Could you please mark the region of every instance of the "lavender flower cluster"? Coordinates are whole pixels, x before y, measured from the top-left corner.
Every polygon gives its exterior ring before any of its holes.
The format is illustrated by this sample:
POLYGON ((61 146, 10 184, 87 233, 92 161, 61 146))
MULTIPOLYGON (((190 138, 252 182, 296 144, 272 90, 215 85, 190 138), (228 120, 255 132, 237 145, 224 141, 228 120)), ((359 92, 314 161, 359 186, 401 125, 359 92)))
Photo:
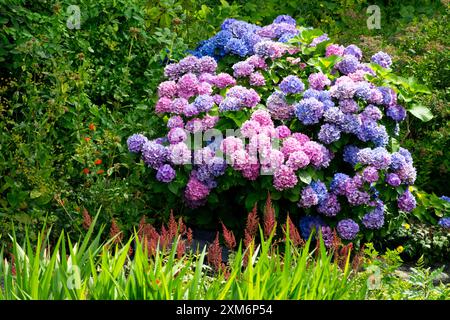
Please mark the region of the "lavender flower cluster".
POLYGON ((324 57, 338 57, 330 72, 322 71, 307 72, 302 46, 312 50, 320 43, 329 40, 327 35, 319 36, 304 44, 292 44, 288 41, 299 34, 295 20, 288 16, 279 16, 268 26, 258 26, 233 19, 226 19, 214 37, 204 41, 188 56, 178 62, 167 65, 164 71, 167 80, 159 85, 155 113, 166 119, 167 136, 149 141, 143 134, 133 134, 127 141, 130 152, 140 154, 145 164, 156 170, 156 180, 166 183, 176 180, 179 166, 190 164, 184 196, 189 206, 196 207, 205 203, 209 193, 222 181, 226 169, 256 183, 261 175, 272 175, 273 192, 283 192, 300 185, 298 208, 308 213, 300 222, 301 235, 307 239, 313 227, 321 231, 327 246, 332 244, 332 225, 343 240, 354 240, 363 229, 381 229, 385 223, 385 210, 392 204, 382 197, 390 189, 398 193, 396 210, 410 212, 416 207, 416 201, 409 189, 416 179, 416 172, 410 152, 402 147, 393 150, 391 146, 392 129, 407 117, 393 88, 375 85, 381 81, 368 80, 377 76, 372 63, 388 69, 392 63, 390 56, 383 52, 378 52, 364 63, 362 50, 354 45, 344 46, 327 44, 324 57), (241 132, 222 139, 209 140, 199 148, 188 146, 190 135, 219 127, 223 129, 224 124, 241 132), (217 72, 219 60, 229 54, 241 60, 229 66, 225 61, 220 69, 231 73, 217 72), (315 176, 306 186, 299 177, 310 171, 321 172, 322 181, 315 176), (280 78, 274 76, 282 63, 290 65, 287 76, 285 67, 280 78))

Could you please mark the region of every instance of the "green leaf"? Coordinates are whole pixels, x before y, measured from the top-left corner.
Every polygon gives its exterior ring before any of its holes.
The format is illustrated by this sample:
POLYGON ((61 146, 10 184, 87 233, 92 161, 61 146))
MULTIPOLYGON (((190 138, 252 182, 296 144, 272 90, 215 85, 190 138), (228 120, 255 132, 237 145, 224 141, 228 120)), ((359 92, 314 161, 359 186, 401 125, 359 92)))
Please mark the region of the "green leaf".
POLYGON ((43 194, 40 191, 35 189, 36 190, 32 190, 30 193, 30 197, 31 199, 35 199, 41 196, 43 194))
POLYGON ((176 195, 178 194, 179 186, 176 182, 173 182, 168 184, 168 189, 173 193, 176 195))
POLYGON ((408 109, 409 112, 419 119, 424 122, 431 121, 429 120, 433 119, 433 115, 431 111, 426 107, 422 105, 416 104, 411 107, 413 108, 408 109))
POLYGON ((300 180, 306 184, 310 184, 312 179, 311 175, 307 172, 305 171, 301 171, 298 176, 299 176, 300 180))

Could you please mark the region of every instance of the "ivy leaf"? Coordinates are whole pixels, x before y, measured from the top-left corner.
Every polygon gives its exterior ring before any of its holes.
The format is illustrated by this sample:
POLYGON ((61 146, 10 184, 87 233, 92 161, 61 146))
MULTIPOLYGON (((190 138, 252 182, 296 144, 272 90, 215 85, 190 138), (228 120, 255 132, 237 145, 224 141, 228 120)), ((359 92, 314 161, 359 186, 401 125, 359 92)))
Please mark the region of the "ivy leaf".
POLYGON ((416 104, 411 107, 413 108, 408 109, 409 112, 419 119, 424 122, 431 121, 429 120, 433 119, 433 115, 431 111, 426 107, 422 105, 416 104))

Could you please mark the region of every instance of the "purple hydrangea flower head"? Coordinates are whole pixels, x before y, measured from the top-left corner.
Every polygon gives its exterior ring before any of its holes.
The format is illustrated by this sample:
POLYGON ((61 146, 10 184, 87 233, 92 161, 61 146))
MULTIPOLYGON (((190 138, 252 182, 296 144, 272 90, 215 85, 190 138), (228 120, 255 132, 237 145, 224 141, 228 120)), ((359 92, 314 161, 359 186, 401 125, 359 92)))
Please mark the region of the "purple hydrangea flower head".
POLYGON ((290 119, 294 113, 294 107, 288 104, 286 100, 285 94, 280 91, 274 91, 267 99, 266 105, 273 119, 284 120, 290 119))
POLYGON ((161 97, 157 102, 155 106, 155 113, 160 114, 168 112, 172 112, 172 100, 166 97, 161 97))
POLYGON ((248 51, 248 48, 243 40, 236 38, 231 38, 227 43, 225 47, 225 52, 229 52, 229 53, 243 57, 247 55, 248 51))
POLYGON ((211 74, 215 72, 217 68, 217 63, 214 58, 207 56, 205 56, 199 59, 199 61, 200 73, 209 73, 211 74))
POLYGON ((167 126, 169 129, 178 128, 182 128, 184 127, 184 123, 182 118, 179 116, 173 116, 168 119, 167 126))
POLYGON ((319 44, 325 41, 331 40, 330 39, 327 34, 323 34, 313 39, 309 46, 311 47, 315 47, 319 44))
POLYGON ((250 75, 249 80, 249 84, 253 86, 264 86, 266 83, 264 76, 259 72, 254 72, 250 75))
POLYGON ((324 110, 324 106, 322 102, 321 102, 315 98, 309 98, 303 99, 295 106, 295 113, 298 119, 305 125, 309 125, 313 124, 318 123, 320 119, 323 115, 324 110))
POLYGON ((356 101, 352 99, 341 99, 339 102, 339 107, 343 113, 356 113, 359 109, 359 107, 356 101))
POLYGON ((308 77, 308 81, 311 89, 312 88, 318 90, 323 90, 325 86, 329 86, 331 83, 331 82, 326 75, 321 72, 317 72, 319 73, 313 73, 308 77))
POLYGON ((310 185, 316 193, 318 197, 319 203, 320 203, 325 200, 326 197, 328 192, 325 184, 319 180, 315 181, 312 181, 310 185))
POLYGON ((214 99, 212 96, 208 95, 200 95, 196 97, 195 100, 193 104, 199 112, 206 112, 210 110, 214 105, 214 99))
POLYGON ((216 75, 213 81, 213 84, 219 88, 222 89, 228 86, 231 86, 236 84, 236 80, 230 75, 226 73, 218 73, 220 74, 216 75))
POLYGON ((187 139, 187 135, 185 130, 182 128, 177 127, 170 130, 167 136, 170 144, 177 144, 177 143, 185 141, 187 139))
POLYGON ((352 55, 345 55, 343 59, 339 62, 337 64, 337 68, 342 74, 347 75, 356 71, 359 64, 358 58, 354 58, 356 57, 352 55))
POLYGON ((276 127, 276 134, 277 138, 282 139, 289 137, 291 135, 291 131, 288 127, 284 125, 279 125, 281 126, 276 127))
POLYGON ((305 87, 303 83, 298 77, 293 75, 289 75, 282 80, 279 86, 280 89, 283 93, 288 94, 296 94, 301 92, 304 91, 305 87))
POLYGON ((356 114, 346 114, 344 115, 344 119, 342 122, 339 126, 339 127, 343 132, 347 133, 358 134, 361 130, 362 121, 360 116, 356 114))
MULTIPOLYGON (((351 78, 346 76, 341 76, 343 77, 338 78, 333 86, 330 87, 330 92, 331 96, 335 98, 340 100, 343 99, 352 99, 354 96, 357 87, 355 83, 351 78)), ((346 60, 344 60, 340 62, 344 62, 346 60)))
POLYGON ((381 92, 382 96, 383 96, 382 100, 382 104, 383 104, 386 106, 393 106, 397 104, 397 96, 396 92, 392 89, 387 87, 378 87, 378 91, 381 92))
POLYGON ((394 173, 388 173, 385 179, 388 184, 394 187, 396 187, 400 185, 401 183, 401 181, 398 175, 394 173))
POLYGON ((326 57, 333 56, 331 55, 343 56, 345 48, 343 46, 335 44, 331 44, 327 46, 326 51, 326 57))
POLYGON ((233 111, 237 111, 241 109, 241 103, 239 99, 234 97, 227 97, 221 101, 219 105, 219 110, 220 112, 233 111))
POLYGON ((367 166, 363 171, 362 176, 364 181, 368 183, 373 183, 377 181, 379 177, 377 169, 371 166, 367 166))
POLYGON ((285 165, 281 165, 275 172, 274 174, 273 183, 274 187, 279 191, 292 188, 297 184, 298 180, 298 179, 293 169, 285 165))
POLYGON ((274 24, 285 23, 291 25, 296 26, 296 20, 290 16, 288 15, 278 15, 273 21, 274 24))
POLYGON ((234 72, 233 76, 237 78, 242 77, 246 77, 250 75, 254 70, 254 66, 251 64, 245 61, 241 61, 236 63, 232 66, 232 68, 234 72))
POLYGON ((302 190, 301 195, 301 199, 299 203, 299 206, 308 208, 309 207, 316 205, 319 203, 319 198, 317 194, 311 186, 308 186, 302 190))
POLYGON ((176 165, 186 164, 190 164, 191 162, 191 155, 192 157, 191 151, 185 143, 181 142, 180 143, 171 145, 169 147, 169 157, 171 162, 176 165))
POLYGON ((337 226, 337 230, 340 237, 345 240, 353 240, 357 235, 359 231, 359 226, 356 222, 351 219, 346 219, 339 221, 339 222, 337 226))
POLYGON ((329 249, 333 247, 334 234, 332 230, 329 226, 322 226, 321 228, 322 238, 326 247, 327 248, 329 249))
POLYGON ((291 153, 290 152, 286 165, 294 170, 297 170, 304 167, 308 165, 310 161, 309 157, 302 151, 295 151, 291 153))
POLYGON ((388 106, 386 109, 386 115, 394 120, 394 121, 399 122, 400 122, 406 119, 406 109, 399 105, 395 105, 393 106, 388 106))
POLYGON ((329 144, 336 141, 340 139, 340 134, 341 132, 338 127, 333 124, 330 124, 326 123, 322 125, 320 130, 318 134, 318 137, 320 141, 326 144, 329 144))
POLYGON ((450 197, 446 196, 442 196, 439 198, 445 201, 450 202, 450 197))
POLYGON ((195 176, 195 174, 191 174, 190 178, 187 184, 185 191, 185 198, 191 201, 197 201, 205 199, 208 195, 210 191, 210 190, 207 185, 198 180, 195 176))
POLYGON ((384 206, 377 206, 377 207, 363 216, 362 220, 362 224, 368 229, 380 229, 384 224, 384 206))
POLYGON ((333 178, 330 185, 330 190, 334 193, 338 194, 339 195, 345 195, 346 193, 346 189, 347 183, 350 179, 350 178, 347 174, 341 173, 336 173, 333 177, 333 178))
POLYGON ((145 163, 152 168, 157 169, 167 161, 169 153, 167 148, 162 145, 152 141, 148 141, 142 145, 142 156, 145 163))
POLYGON ((388 54, 381 51, 378 52, 371 57, 371 61, 385 68, 389 68, 391 66, 392 62, 391 58, 388 54))
POLYGON ((358 162, 358 154, 360 150, 359 148, 353 145, 348 145, 344 147, 343 158, 344 161, 351 164, 353 166, 357 164, 358 162))
POLYGON ((360 48, 353 44, 348 46, 344 49, 344 55, 350 55, 354 56, 359 62, 362 58, 362 52, 360 48))
POLYGON ((137 153, 141 152, 142 147, 146 142, 147 144, 148 140, 144 135, 140 134, 134 134, 127 139, 127 143, 128 149, 130 152, 137 153))
POLYGON ((199 111, 195 106, 194 104, 188 104, 184 106, 183 114, 187 117, 192 117, 198 114, 199 112, 199 111))
POLYGON ((336 195, 332 193, 328 193, 324 199, 319 205, 317 209, 318 212, 323 214, 324 215, 329 217, 333 217, 337 215, 337 214, 341 209, 340 204, 338 200, 336 195))
POLYGON ((377 107, 371 104, 368 104, 361 114, 363 117, 374 121, 381 120, 382 118, 382 114, 381 110, 377 107))
POLYGON ((276 59, 282 57, 283 55, 286 51, 286 47, 285 45, 281 43, 268 40, 265 40, 260 42, 255 45, 254 50, 257 55, 265 58, 276 59))
POLYGON ((158 93, 159 97, 161 97, 174 98, 177 93, 177 87, 175 81, 164 81, 163 83, 162 81, 158 87, 158 93))
POLYGON ((442 218, 438 221, 438 225, 445 229, 450 229, 450 217, 445 217, 443 218, 442 218))
POLYGON ((406 190, 398 199, 398 208, 403 211, 407 212, 411 212, 416 206, 416 202, 415 198, 409 190, 406 190))
POLYGON ((176 174, 175 170, 168 164, 164 164, 158 168, 156 175, 156 179, 159 181, 166 183, 168 183, 172 181, 175 178, 176 174))
POLYGON ((208 169, 211 174, 215 177, 216 177, 220 176, 224 174, 227 166, 226 161, 222 158, 218 157, 214 157, 208 161, 208 169))
POLYGON ((356 96, 364 101, 368 101, 371 97, 372 93, 372 89, 367 81, 361 81, 357 83, 355 93, 356 96))
POLYGON ((274 125, 270 115, 267 111, 260 109, 255 111, 254 111, 251 116, 251 120, 253 120, 257 122, 262 126, 268 126, 273 127, 274 125))

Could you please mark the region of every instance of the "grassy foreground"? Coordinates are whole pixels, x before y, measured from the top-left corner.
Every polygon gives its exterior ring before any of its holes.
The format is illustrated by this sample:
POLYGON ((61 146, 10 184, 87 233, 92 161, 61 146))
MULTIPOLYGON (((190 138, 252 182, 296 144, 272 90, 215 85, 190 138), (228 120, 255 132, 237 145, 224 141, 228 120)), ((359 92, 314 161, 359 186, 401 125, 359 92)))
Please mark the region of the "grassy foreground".
POLYGON ((177 237, 172 246, 156 250, 149 254, 145 240, 141 241, 137 232, 126 242, 118 244, 115 237, 103 244, 100 239, 102 229, 97 235, 93 234, 95 219, 84 238, 74 244, 62 233, 55 245, 51 247, 46 233, 40 232, 35 246, 26 236, 26 242, 20 245, 12 235, 12 249, 8 255, 5 250, 0 250, 0 299, 12 300, 19 299, 80 299, 104 299, 108 300, 127 299, 299 299, 449 299, 450 287, 442 285, 435 287, 425 271, 417 271, 416 280, 401 280, 393 277, 392 262, 392 252, 379 261, 371 248, 368 261, 373 263, 358 273, 351 268, 350 251, 339 258, 327 249, 321 239, 314 247, 311 238, 302 246, 296 246, 289 238, 289 229, 283 242, 273 241, 272 236, 265 240, 261 230, 261 242, 255 245, 255 241, 245 250, 241 245, 231 256, 228 266, 221 264, 219 268, 214 268, 211 256, 218 253, 213 243, 209 248, 180 254, 177 237))

